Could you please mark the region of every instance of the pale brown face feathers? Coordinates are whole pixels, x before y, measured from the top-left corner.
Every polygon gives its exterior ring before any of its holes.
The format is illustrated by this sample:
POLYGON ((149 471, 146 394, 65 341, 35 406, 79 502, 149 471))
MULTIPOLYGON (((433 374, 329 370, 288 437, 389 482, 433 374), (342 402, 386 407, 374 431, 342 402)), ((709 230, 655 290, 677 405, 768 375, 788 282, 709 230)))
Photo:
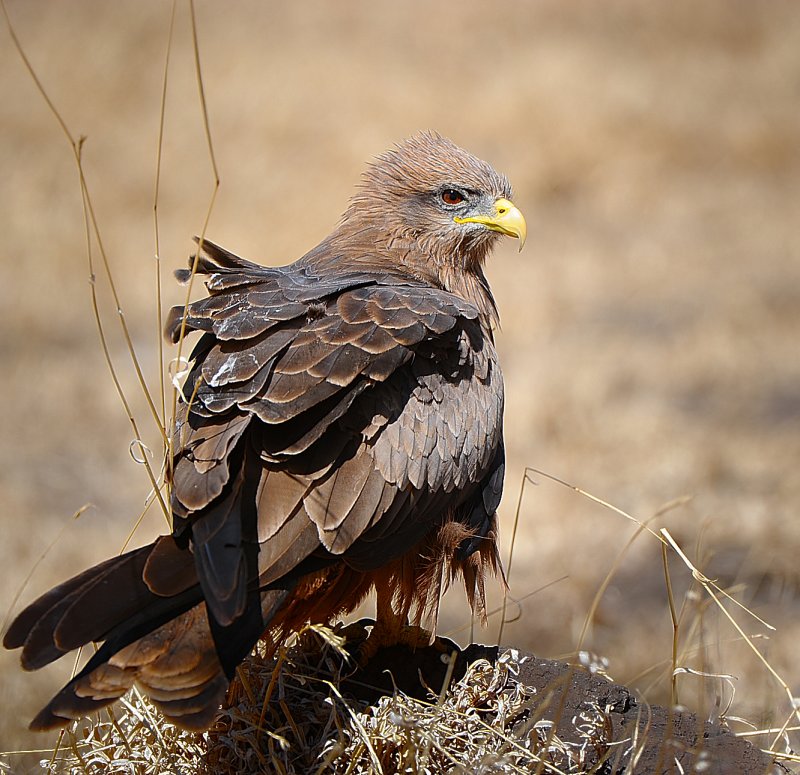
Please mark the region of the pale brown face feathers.
POLYGON ((379 156, 365 171, 358 191, 353 197, 335 237, 344 241, 366 232, 381 251, 404 257, 410 270, 439 277, 441 284, 453 267, 472 272, 479 272, 490 248, 500 234, 480 224, 455 222, 454 218, 494 214, 494 203, 499 199, 512 199, 509 181, 489 165, 436 133, 423 131, 379 156))
POLYGON ((368 206, 368 202, 383 201, 391 208, 403 210, 403 206, 431 199, 432 211, 438 210, 437 195, 449 188, 488 197, 493 201, 498 198, 512 199, 511 186, 506 177, 498 173, 487 163, 477 158, 447 139, 433 132, 422 132, 382 154, 366 168, 360 190, 352 199, 351 209, 368 206))
POLYGON ((371 166, 337 229, 293 265, 267 269, 205 241, 196 269, 204 277, 210 296, 171 312, 167 334, 173 339, 199 332, 183 394, 193 400, 179 407, 170 471, 174 534, 89 570, 40 597, 19 615, 4 637, 6 648, 22 648, 23 665, 34 670, 91 640, 104 643, 85 668, 35 719, 34 728, 52 728, 113 702, 136 681, 173 722, 198 730, 211 722, 233 671, 261 636, 274 648, 290 629, 309 621, 324 622, 353 610, 373 588, 379 589, 379 629, 392 617, 435 620, 440 592, 452 576, 461 575, 474 608, 482 611, 484 575, 498 568, 495 512, 501 496, 504 468, 502 437, 503 384, 492 337, 496 309, 481 268, 490 246, 501 233, 525 239, 524 219, 511 202, 508 181, 487 165, 435 133, 421 133, 382 156, 371 166))

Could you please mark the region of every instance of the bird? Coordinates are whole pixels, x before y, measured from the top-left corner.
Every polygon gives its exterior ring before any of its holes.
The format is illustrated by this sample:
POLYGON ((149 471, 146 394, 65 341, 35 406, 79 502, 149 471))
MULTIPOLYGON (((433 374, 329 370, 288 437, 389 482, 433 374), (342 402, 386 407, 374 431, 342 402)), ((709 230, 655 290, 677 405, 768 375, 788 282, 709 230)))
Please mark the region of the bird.
POLYGON ((485 618, 485 578, 503 573, 497 547, 497 511, 504 483, 503 381, 493 337, 500 318, 483 269, 491 249, 503 235, 525 242, 526 224, 505 176, 437 132, 422 130, 369 162, 340 222, 328 236, 294 263, 273 268, 250 262, 204 238, 177 280, 204 277, 207 296, 170 310, 165 333, 174 343, 196 334, 167 455, 172 531, 147 545, 106 560, 45 593, 19 613, 3 637, 6 649, 21 649, 22 668, 33 671, 88 643, 100 644, 86 664, 32 720, 31 730, 56 729, 116 701, 136 683, 171 723, 200 731, 211 724, 238 666, 260 639, 274 647, 306 623, 327 623, 354 610, 374 589, 377 617, 369 639, 384 645, 427 631, 419 625, 435 621, 441 593, 457 577, 462 576, 470 605, 485 618))

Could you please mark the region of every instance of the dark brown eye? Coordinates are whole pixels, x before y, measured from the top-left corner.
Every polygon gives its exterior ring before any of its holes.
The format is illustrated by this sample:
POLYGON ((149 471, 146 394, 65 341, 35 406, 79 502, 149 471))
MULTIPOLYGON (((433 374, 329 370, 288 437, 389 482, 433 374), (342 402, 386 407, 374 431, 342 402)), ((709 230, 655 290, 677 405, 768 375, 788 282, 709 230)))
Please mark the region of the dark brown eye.
POLYGON ((441 194, 441 198, 444 203, 448 205, 457 205, 463 202, 464 198, 463 194, 456 190, 452 189, 444 189, 441 194))

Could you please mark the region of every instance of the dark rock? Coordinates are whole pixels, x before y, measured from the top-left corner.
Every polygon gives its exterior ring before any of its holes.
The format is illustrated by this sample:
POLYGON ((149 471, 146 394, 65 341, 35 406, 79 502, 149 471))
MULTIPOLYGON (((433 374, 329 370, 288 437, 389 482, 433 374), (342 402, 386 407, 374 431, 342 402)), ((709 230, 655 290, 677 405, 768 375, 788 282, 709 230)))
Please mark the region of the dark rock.
MULTIPOLYGON (((721 725, 701 721, 691 712, 641 703, 628 689, 582 667, 522 654, 518 681, 531 689, 535 700, 529 714, 521 716, 506 732, 524 740, 531 734, 532 716, 561 744, 584 749, 586 771, 612 775, 632 772, 641 775, 692 773, 707 775, 776 775, 792 772, 745 739, 737 737, 721 725), (600 730, 594 737, 586 733, 587 718, 600 730)), ((360 702, 372 702, 396 689, 421 699, 439 692, 447 676, 449 653, 456 652, 456 662, 449 681, 458 681, 472 662, 480 658, 495 664, 501 651, 496 647, 472 645, 462 651, 451 642, 439 640, 435 646, 413 649, 400 645, 382 649, 365 665, 341 683, 342 691, 360 702)))

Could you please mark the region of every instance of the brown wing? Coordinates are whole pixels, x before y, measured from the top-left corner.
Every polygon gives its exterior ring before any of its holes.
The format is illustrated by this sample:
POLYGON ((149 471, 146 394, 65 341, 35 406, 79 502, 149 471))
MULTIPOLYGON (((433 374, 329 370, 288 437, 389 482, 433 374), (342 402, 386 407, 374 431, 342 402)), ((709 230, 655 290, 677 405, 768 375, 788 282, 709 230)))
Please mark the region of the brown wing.
POLYGON ((217 264, 204 260, 211 296, 173 313, 170 334, 179 335, 184 315, 186 329, 208 332, 196 351, 195 365, 183 393, 195 397, 177 432, 173 480, 173 510, 184 518, 178 530, 189 530, 205 599, 217 621, 226 626, 242 615, 253 573, 247 571, 242 500, 248 488, 255 491, 254 527, 259 545, 258 573, 264 585, 306 562, 316 567, 342 555, 356 566, 364 565, 365 547, 352 547, 361 537, 369 545, 370 564, 384 562, 413 545, 430 525, 439 494, 463 490, 465 500, 489 468, 498 447, 502 396, 493 347, 477 325, 477 311, 470 303, 430 286, 397 283, 394 278, 347 274, 320 279, 304 266, 275 270, 234 265, 234 259, 206 245, 217 264), (247 458, 234 477, 232 459, 247 458), (398 531, 407 538, 400 544, 392 538, 398 531))
MULTIPOLYGON (((201 728, 209 722, 235 668, 260 635, 310 619, 323 620, 355 606, 376 579, 371 572, 394 562, 416 562, 414 552, 448 519, 461 524, 452 548, 469 581, 469 557, 489 544, 502 476, 501 416, 502 388, 490 335, 481 328, 475 306, 444 291, 384 274, 329 272, 319 278, 307 262, 283 269, 262 269, 208 243, 198 265, 212 295, 174 312, 168 329, 174 340, 182 329, 202 332, 184 390, 186 398, 176 430, 172 474, 173 536, 92 569, 48 593, 23 611, 5 637, 6 647, 22 646, 24 664, 37 668, 84 642, 105 641, 84 669, 33 721, 36 728, 55 726, 112 702, 137 680, 169 718, 186 727, 201 728)), ((408 595, 423 595, 412 571, 408 595)))

